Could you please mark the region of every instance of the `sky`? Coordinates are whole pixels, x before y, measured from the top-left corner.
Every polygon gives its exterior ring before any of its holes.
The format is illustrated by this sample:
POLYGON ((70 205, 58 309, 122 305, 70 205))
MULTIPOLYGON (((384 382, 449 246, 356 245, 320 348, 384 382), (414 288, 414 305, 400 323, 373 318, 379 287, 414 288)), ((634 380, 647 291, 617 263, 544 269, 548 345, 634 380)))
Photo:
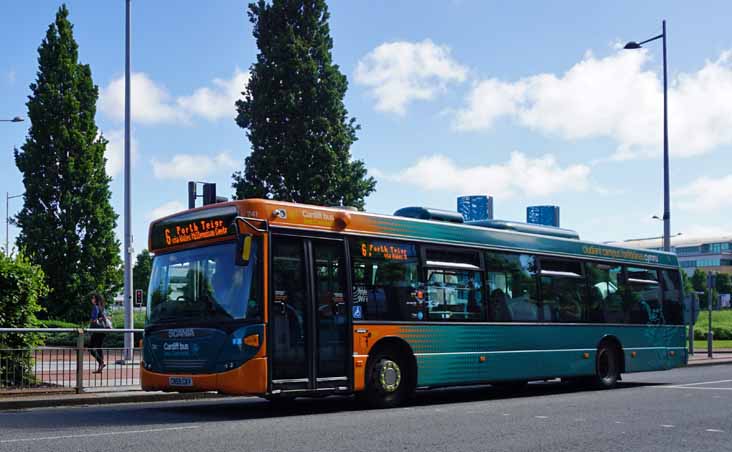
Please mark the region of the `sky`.
MULTIPOLYGON (((561 206, 561 226, 577 230, 583 239, 609 241, 662 235, 663 224, 651 217, 663 214, 662 127, 662 49, 660 39, 639 50, 622 50, 624 42, 644 40, 661 33, 661 20, 666 19, 668 39, 671 231, 688 237, 730 233, 729 216, 732 198, 732 36, 728 33, 732 4, 722 1, 698 3, 680 1, 556 2, 457 0, 427 1, 329 1, 334 60, 350 82, 344 105, 362 127, 351 150, 377 180, 376 192, 366 199, 367 211, 389 214, 404 206, 424 206, 455 210, 457 195, 493 195, 495 218, 525 221, 527 205, 552 204, 561 206)), ((218 195, 231 196, 231 173, 241 170, 250 147, 244 131, 235 124, 235 100, 240 98, 257 52, 244 1, 132 1, 132 225, 135 253, 146 247, 149 221, 187 207, 187 180, 216 182, 218 195)), ((124 1, 68 0, 81 62, 89 65, 100 94, 96 118, 99 129, 109 141, 107 155, 113 206, 119 215, 117 234, 122 241, 123 207, 124 1)), ((37 49, 60 4, 50 0, 30 0, 5 4, 0 20, 0 119, 27 115, 25 104, 37 72, 37 49)), ((13 195, 23 193, 22 178, 13 160, 13 148, 24 143, 28 123, 0 123, 0 189, 13 195)), ((22 199, 10 199, 10 216, 22 206, 22 199)), ((11 242, 18 232, 11 226, 11 242)))

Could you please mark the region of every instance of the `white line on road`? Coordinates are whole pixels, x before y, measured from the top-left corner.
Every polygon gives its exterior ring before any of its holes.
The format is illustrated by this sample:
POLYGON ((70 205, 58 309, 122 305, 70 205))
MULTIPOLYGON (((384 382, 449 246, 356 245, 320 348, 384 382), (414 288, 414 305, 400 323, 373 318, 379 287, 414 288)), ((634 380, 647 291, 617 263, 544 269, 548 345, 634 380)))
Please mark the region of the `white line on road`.
POLYGON ((686 384, 674 385, 679 387, 703 385, 711 384, 720 383, 732 382, 732 379, 726 379, 728 380, 709 381, 703 382, 699 382, 686 384))
POLYGON ((149 433, 193 429, 200 428, 197 426, 187 426, 183 427, 176 427, 141 430, 136 430, 115 432, 97 433, 88 434, 66 435, 44 437, 11 439, 7 440, 0 440, 0 443, 7 443, 24 442, 48 440, 68 439, 77 438, 97 437, 130 434, 149 433))
POLYGON ((660 426, 664 428, 674 428, 674 425, 666 424, 661 424, 660 426))
POLYGON ((661 388, 674 389, 683 389, 704 390, 721 390, 732 391, 732 388, 709 387, 696 387, 676 386, 665 386, 661 388))
POLYGON ((549 417, 547 416, 535 416, 535 418, 540 419, 546 419, 549 417))
POLYGON ((715 429, 706 429, 707 432, 717 432, 721 433, 725 432, 723 430, 715 429))

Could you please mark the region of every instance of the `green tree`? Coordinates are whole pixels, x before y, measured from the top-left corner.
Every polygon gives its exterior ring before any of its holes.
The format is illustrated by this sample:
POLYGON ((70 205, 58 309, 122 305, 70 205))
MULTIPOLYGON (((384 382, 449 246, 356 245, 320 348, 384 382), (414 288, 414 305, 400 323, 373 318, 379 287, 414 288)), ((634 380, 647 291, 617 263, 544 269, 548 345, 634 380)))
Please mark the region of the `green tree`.
POLYGON ((141 289, 147 294, 152 267, 152 256, 147 249, 143 249, 136 257, 136 261, 133 268, 133 287, 136 289, 141 289))
MULTIPOLYGON (((38 327, 36 316, 42 309, 38 300, 48 294, 48 288, 45 283, 43 271, 38 266, 34 265, 19 252, 12 258, 0 253, 0 327, 9 328, 38 327)), ((7 353, 0 361, 0 381, 7 385, 13 386, 24 381, 28 383, 32 375, 31 371, 32 362, 30 348, 39 344, 39 339, 36 335, 10 333, 12 334, 0 334, 0 349, 18 349, 18 353, 7 353)))
POLYGON ((706 290, 707 284, 707 274, 703 270, 696 268, 691 278, 692 286, 695 291, 701 292, 706 290))
POLYGON ((260 0, 249 5, 248 15, 259 50, 256 61, 250 68, 250 78, 242 99, 236 102, 238 126, 244 128, 252 147, 251 153, 246 159, 244 172, 235 172, 233 186, 239 199, 257 197, 323 205, 364 207, 364 199, 375 190, 376 181, 368 176, 364 163, 351 158, 350 147, 357 138, 356 131, 360 128, 344 107, 343 99, 347 89, 347 79, 332 61, 331 50, 333 45, 328 24, 329 15, 325 0, 274 0, 270 3, 260 0))
POLYGON ((732 292, 732 279, 729 274, 725 273, 719 273, 716 277, 716 288, 717 292, 721 293, 728 294, 732 292))
POLYGON ((122 281, 120 271, 120 246, 114 235, 117 217, 110 204, 109 178, 105 171, 105 152, 107 141, 99 134, 95 121, 98 88, 93 82, 89 66, 78 62, 78 47, 73 37, 73 27, 68 18, 69 12, 64 4, 59 9, 39 48, 37 80, 29 86, 32 92, 27 103, 30 128, 22 150, 15 152, 16 165, 22 174, 25 187, 24 206, 15 219, 21 231, 17 240, 18 248, 26 253, 31 262, 42 267, 52 292, 41 301, 50 317, 79 322, 88 314, 87 296, 92 292, 102 292, 109 300, 118 291, 122 281))
POLYGON ((685 271, 681 271, 682 281, 684 293, 688 296, 689 295, 695 290, 694 288, 691 280, 685 271))

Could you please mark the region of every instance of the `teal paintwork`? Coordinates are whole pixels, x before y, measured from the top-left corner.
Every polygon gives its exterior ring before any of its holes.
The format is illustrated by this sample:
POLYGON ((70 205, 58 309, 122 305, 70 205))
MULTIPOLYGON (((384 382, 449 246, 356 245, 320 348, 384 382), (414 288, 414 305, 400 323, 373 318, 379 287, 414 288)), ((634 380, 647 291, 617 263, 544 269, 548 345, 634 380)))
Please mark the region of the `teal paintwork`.
POLYGON ((595 358, 597 346, 605 336, 614 336, 621 344, 625 357, 625 372, 634 372, 659 370, 682 366, 686 364, 685 328, 677 326, 633 326, 601 325, 493 324, 485 325, 448 324, 444 325, 404 325, 401 329, 401 335, 412 348, 418 362, 418 386, 434 386, 505 380, 522 380, 591 375, 595 373, 595 358))
POLYGON ((518 251, 545 253, 614 261, 625 263, 641 263, 667 266, 679 268, 678 260, 675 254, 656 251, 616 247, 584 241, 508 231, 460 224, 393 217, 373 217, 372 220, 376 228, 389 235, 422 240, 431 240, 454 244, 471 245, 518 251))

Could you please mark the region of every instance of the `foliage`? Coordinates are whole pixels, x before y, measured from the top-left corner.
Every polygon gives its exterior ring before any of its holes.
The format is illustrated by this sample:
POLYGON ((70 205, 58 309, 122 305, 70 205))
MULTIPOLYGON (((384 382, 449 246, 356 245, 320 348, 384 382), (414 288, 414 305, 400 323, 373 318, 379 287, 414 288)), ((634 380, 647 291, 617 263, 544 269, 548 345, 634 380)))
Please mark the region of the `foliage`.
MULTIPOLYGON (((43 310, 38 300, 47 295, 49 289, 45 283, 43 271, 19 253, 13 257, 0 256, 0 327, 7 328, 14 328, 35 327, 39 325, 35 315, 43 310)), ((30 353, 20 352, 11 354, 0 362, 0 381, 8 382, 13 385, 19 382, 21 378, 26 378, 31 374, 30 369, 32 365, 30 353)), ((0 349, 28 349, 40 343, 38 336, 31 334, 1 334, 0 339, 0 349)))
POLYGON ((692 286, 695 291, 701 292, 706 290, 707 282, 707 277, 706 273, 702 270, 697 268, 694 272, 691 279, 692 286))
POLYGON ((133 268, 133 287, 136 289, 141 289, 147 294, 152 268, 152 256, 147 249, 143 249, 136 257, 136 261, 133 268))
POLYGON ((681 271, 683 288, 685 295, 689 295, 695 290, 693 286, 691 278, 690 279, 685 271, 681 271))
POLYGON ((251 155, 246 158, 244 173, 235 172, 233 186, 239 199, 256 197, 323 205, 364 207, 364 198, 374 191, 376 182, 368 173, 363 162, 351 158, 350 147, 357 138, 356 131, 360 128, 344 107, 343 101, 347 88, 347 79, 332 61, 331 51, 333 44, 328 25, 329 13, 324 0, 274 0, 270 3, 260 0, 249 5, 248 15, 259 50, 256 61, 250 68, 250 78, 242 99, 236 102, 238 125, 244 129, 252 147, 251 155))
POLYGON ((720 293, 728 294, 732 292, 732 279, 729 274, 724 273, 720 273, 716 275, 716 290, 720 293))
MULTIPOLYGON (((717 311, 712 311, 712 332, 713 330, 715 340, 732 340, 732 310, 719 310, 717 311)), ((708 311, 701 311, 694 327, 694 337, 697 339, 705 339, 708 329, 708 311)))
POLYGON ((107 141, 99 132, 95 123, 95 117, 98 88, 93 84, 90 66, 78 63, 78 47, 74 39, 66 7, 61 5, 39 48, 37 80, 29 86, 32 92, 26 105, 31 125, 23 149, 15 152, 16 165, 22 174, 25 188, 24 205, 15 220, 21 231, 17 240, 18 248, 24 251, 32 262, 44 270, 47 284, 52 288, 50 295, 40 300, 50 317, 79 322, 88 316, 88 294, 99 291, 108 299, 118 292, 121 283, 119 243, 114 236, 117 216, 110 205, 109 178, 105 171, 105 152, 107 141))

